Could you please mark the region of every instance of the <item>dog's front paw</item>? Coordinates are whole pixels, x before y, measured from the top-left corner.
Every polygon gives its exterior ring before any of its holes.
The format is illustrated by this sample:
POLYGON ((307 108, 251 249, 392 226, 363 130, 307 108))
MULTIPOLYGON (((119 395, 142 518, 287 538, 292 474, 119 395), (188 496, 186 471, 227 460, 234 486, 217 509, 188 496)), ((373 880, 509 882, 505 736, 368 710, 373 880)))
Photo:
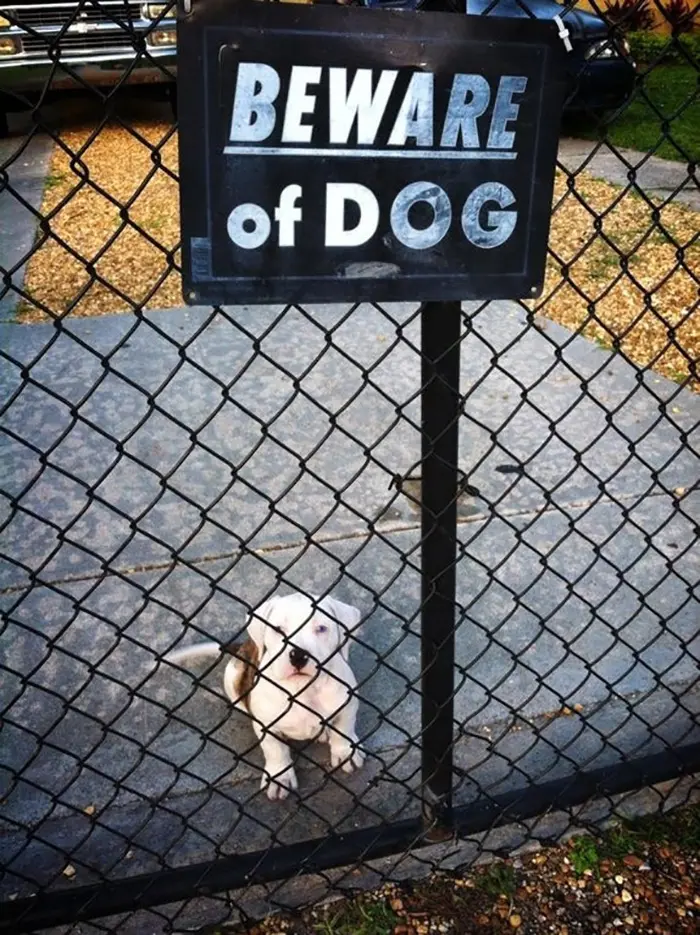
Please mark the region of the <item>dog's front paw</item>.
POLYGON ((271 800, 282 800, 288 797, 290 791, 295 791, 298 787, 298 782, 294 768, 290 766, 286 769, 271 776, 266 770, 263 774, 261 781, 261 790, 266 790, 267 797, 271 800))
POLYGON ((330 762, 333 769, 341 767, 344 772, 350 773, 361 768, 364 765, 365 755, 361 747, 357 744, 344 744, 332 745, 330 751, 330 762))

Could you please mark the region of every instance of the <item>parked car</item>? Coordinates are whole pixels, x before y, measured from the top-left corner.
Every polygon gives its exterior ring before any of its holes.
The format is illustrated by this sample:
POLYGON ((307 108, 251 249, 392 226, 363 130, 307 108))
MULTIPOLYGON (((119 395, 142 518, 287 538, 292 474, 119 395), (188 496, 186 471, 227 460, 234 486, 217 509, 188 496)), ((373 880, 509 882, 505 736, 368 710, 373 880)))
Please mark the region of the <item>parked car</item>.
MULTIPOLYGON (((598 15, 578 9, 568 9, 554 0, 461 0, 466 3, 466 13, 470 15, 488 15, 496 17, 534 18, 548 20, 560 17, 569 31, 572 48, 569 67, 570 91, 565 107, 568 113, 599 114, 622 106, 629 98, 634 88, 636 69, 628 44, 622 35, 611 34, 610 26, 598 15)), ((424 0, 361 0, 367 7, 415 10, 425 5, 424 0)), ((449 8, 460 0, 444 0, 445 8, 449 8)))
MULTIPOLYGON (((49 86, 52 92, 84 86, 112 86, 137 83, 161 85, 175 105, 176 47, 175 2, 145 3, 128 0, 102 0, 94 4, 50 0, 41 4, 15 0, 11 6, 0 8, 0 137, 7 134, 7 111, 20 109, 49 86)), ((567 10, 554 0, 466 0, 468 14, 552 19, 561 16, 571 34, 573 48, 570 59, 571 94, 567 103, 567 111, 599 112, 618 107, 628 99, 634 85, 635 69, 626 40, 609 34, 609 28, 602 18, 579 9, 567 10)), ((423 0, 358 0, 365 6, 415 10, 424 5, 423 0)))
POLYGON ((22 109, 48 87, 52 92, 89 86, 107 87, 122 84, 155 84, 174 89, 176 46, 175 19, 175 3, 145 3, 128 0, 105 0, 92 4, 54 0, 42 3, 14 0, 9 5, 0 7, 0 136, 7 135, 7 112, 22 109))
POLYGON ((560 16, 570 34, 572 49, 569 58, 570 93, 566 105, 567 113, 579 112, 598 114, 621 107, 629 98, 635 85, 636 68, 627 42, 622 35, 611 33, 610 27, 600 16, 576 8, 567 10, 554 0, 471 0, 467 0, 468 13, 482 14, 488 9, 489 15, 525 18, 530 13, 539 19, 550 19, 560 16))

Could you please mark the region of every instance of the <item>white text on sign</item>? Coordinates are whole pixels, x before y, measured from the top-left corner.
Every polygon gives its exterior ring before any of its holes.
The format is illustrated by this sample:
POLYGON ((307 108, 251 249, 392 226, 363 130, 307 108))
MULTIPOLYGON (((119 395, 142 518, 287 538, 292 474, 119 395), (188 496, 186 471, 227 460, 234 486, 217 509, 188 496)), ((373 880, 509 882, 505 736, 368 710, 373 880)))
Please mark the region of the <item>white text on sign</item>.
MULTIPOLYGON (((357 68, 350 83, 346 67, 327 67, 327 84, 329 100, 327 138, 330 145, 348 145, 354 127, 357 135, 352 144, 359 146, 385 145, 390 148, 404 146, 411 139, 417 147, 429 147, 496 150, 513 150, 516 132, 509 125, 518 118, 519 105, 513 98, 526 90, 527 80, 524 76, 501 76, 496 89, 488 132, 480 134, 478 120, 485 114, 492 100, 492 89, 486 78, 477 74, 454 74, 444 115, 435 114, 434 74, 419 71, 413 74, 398 106, 392 100, 399 71, 382 70, 375 84, 371 68, 357 68), (377 135, 388 107, 397 114, 386 139, 378 140, 377 135)), ((313 89, 321 84, 323 68, 319 66, 292 65, 283 106, 278 101, 283 86, 277 70, 267 63, 239 63, 229 134, 230 143, 264 143, 272 136, 281 117, 281 145, 310 144, 314 136, 314 120, 318 96, 313 89)))
MULTIPOLYGON (((436 113, 435 74, 416 71, 402 90, 397 87, 398 70, 383 70, 377 75, 367 68, 328 67, 293 64, 285 83, 272 65, 258 62, 239 62, 225 154, 300 157, 462 159, 515 160, 515 139, 520 105, 515 98, 527 89, 526 77, 506 74, 491 83, 480 74, 453 74, 447 94, 443 86, 444 113, 436 113), (317 107, 322 87, 329 96, 327 126, 320 126, 317 107)), ((394 195, 388 218, 381 219, 378 197, 368 186, 352 181, 330 181, 325 184, 324 245, 330 248, 358 248, 372 239, 380 228, 390 229, 397 242, 412 250, 432 249, 446 237, 456 216, 466 241, 484 250, 504 245, 515 229, 518 215, 514 193, 503 181, 486 181, 476 186, 461 203, 453 205, 448 193, 437 183, 421 179, 402 186, 394 195), (431 222, 418 227, 411 222, 411 210, 422 203, 431 210, 431 222), (347 222, 347 207, 352 206, 353 223, 347 222)), ((304 195, 301 184, 288 184, 280 191, 272 215, 257 203, 242 203, 232 208, 226 224, 230 242, 245 250, 256 250, 272 239, 282 248, 297 246, 297 227, 304 219, 304 195)))
MULTIPOLYGON (((391 230, 398 241, 410 249, 420 250, 435 247, 446 235, 452 222, 453 210, 449 197, 441 187, 428 181, 417 181, 406 186, 397 195, 392 203, 389 220, 391 230), (427 203, 432 210, 432 222, 426 227, 415 227, 409 217, 412 208, 421 203, 427 203)), ((325 247, 357 247, 367 243, 375 234, 381 222, 378 199, 368 187, 355 183, 330 182, 326 184, 325 225, 325 247), (346 206, 352 202, 359 211, 359 220, 351 227, 346 226, 346 206)), ((507 209, 514 205, 515 197, 508 187, 498 182, 487 182, 475 187, 461 207, 461 227, 466 239, 475 246, 485 249, 501 246, 512 235, 517 219, 517 211, 507 209), (486 224, 481 221, 485 212, 486 224)), ((258 249, 266 243, 272 234, 272 221, 265 209, 254 203, 245 203, 234 208, 229 215, 227 225, 228 236, 235 245, 244 249, 258 249)), ((296 243, 296 225, 303 220, 303 191, 299 184, 290 184, 283 189, 274 212, 279 247, 294 247, 296 243)))

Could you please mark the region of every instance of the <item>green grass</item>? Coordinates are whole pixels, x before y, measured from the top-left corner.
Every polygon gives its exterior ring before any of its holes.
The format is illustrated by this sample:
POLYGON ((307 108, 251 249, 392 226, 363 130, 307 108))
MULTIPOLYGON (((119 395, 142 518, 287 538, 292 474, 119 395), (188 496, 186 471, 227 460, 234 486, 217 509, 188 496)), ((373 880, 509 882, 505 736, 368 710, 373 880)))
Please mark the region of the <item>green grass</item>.
POLYGON ((515 871, 511 865, 496 862, 488 866, 486 870, 475 878, 476 886, 491 897, 496 898, 502 895, 511 898, 515 892, 516 888, 515 871))
POLYGON ((621 861, 626 855, 637 854, 643 843, 643 836, 636 833, 628 826, 624 824, 610 830, 599 838, 588 836, 583 836, 573 839, 569 856, 570 863, 576 874, 580 876, 589 871, 598 876, 600 862, 604 860, 621 861))
POLYGON ((624 826, 628 832, 643 841, 656 844, 674 844, 687 849, 700 852, 700 806, 696 805, 688 808, 678 809, 666 815, 654 815, 628 822, 624 826))
POLYGON ((620 259, 618 255, 612 251, 608 251, 600 254, 589 261, 589 275, 595 280, 602 280, 609 283, 620 269, 620 259))
POLYGON ((313 926, 315 932, 319 935, 392 935, 393 931, 399 920, 395 914, 385 902, 359 899, 342 903, 340 908, 335 911, 330 907, 327 916, 313 926))
POLYGON ((65 179, 65 175, 61 173, 55 174, 48 174, 45 179, 45 189, 49 190, 54 188, 61 184, 65 179))
POLYGON ((579 876, 589 870, 597 875, 600 862, 604 860, 621 861, 628 855, 642 856, 647 845, 674 845, 687 850, 700 852, 700 805, 675 810, 665 815, 652 815, 632 820, 625 820, 599 837, 584 835, 573 839, 570 846, 569 859, 573 869, 579 876))
MULTIPOLYGON (((668 133, 679 146, 696 162, 700 162, 700 90, 698 84, 698 71, 689 65, 665 65, 654 67, 644 79, 643 88, 648 98, 669 121, 668 133), (675 116, 678 110, 689 100, 688 106, 675 116)), ((652 151, 663 135, 662 120, 648 103, 640 88, 625 110, 607 125, 576 127, 576 134, 587 139, 607 139, 617 146, 630 148, 644 152, 652 151)), ((666 137, 654 155, 686 163, 687 159, 666 137)))
POLYGON ((643 842, 632 831, 628 825, 623 823, 607 832, 604 836, 602 840, 601 852, 603 857, 615 860, 621 860, 626 856, 632 854, 637 854, 643 842))
POLYGON ((587 871, 596 871, 600 861, 600 857, 597 845, 594 838, 587 836, 584 836, 574 839, 569 858, 572 866, 575 872, 580 875, 587 871))

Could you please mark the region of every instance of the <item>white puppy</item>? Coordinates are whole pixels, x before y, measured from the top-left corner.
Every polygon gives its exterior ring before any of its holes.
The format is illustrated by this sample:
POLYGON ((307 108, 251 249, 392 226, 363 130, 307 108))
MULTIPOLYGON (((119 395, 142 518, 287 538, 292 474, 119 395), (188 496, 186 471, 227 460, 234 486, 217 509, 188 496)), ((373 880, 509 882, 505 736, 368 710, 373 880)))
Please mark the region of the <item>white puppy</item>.
POLYGON ((358 625, 361 615, 357 609, 331 597, 316 599, 298 593, 283 597, 272 597, 251 614, 247 623, 248 638, 244 643, 227 646, 212 642, 176 650, 164 658, 177 665, 194 658, 215 657, 227 651, 233 655, 224 672, 224 691, 233 704, 249 713, 264 756, 265 764, 261 786, 270 799, 283 799, 298 785, 287 740, 318 741, 329 743, 331 767, 350 772, 363 766, 364 755, 358 744, 355 726, 358 704, 355 692, 356 680, 348 662, 350 633, 358 625))

